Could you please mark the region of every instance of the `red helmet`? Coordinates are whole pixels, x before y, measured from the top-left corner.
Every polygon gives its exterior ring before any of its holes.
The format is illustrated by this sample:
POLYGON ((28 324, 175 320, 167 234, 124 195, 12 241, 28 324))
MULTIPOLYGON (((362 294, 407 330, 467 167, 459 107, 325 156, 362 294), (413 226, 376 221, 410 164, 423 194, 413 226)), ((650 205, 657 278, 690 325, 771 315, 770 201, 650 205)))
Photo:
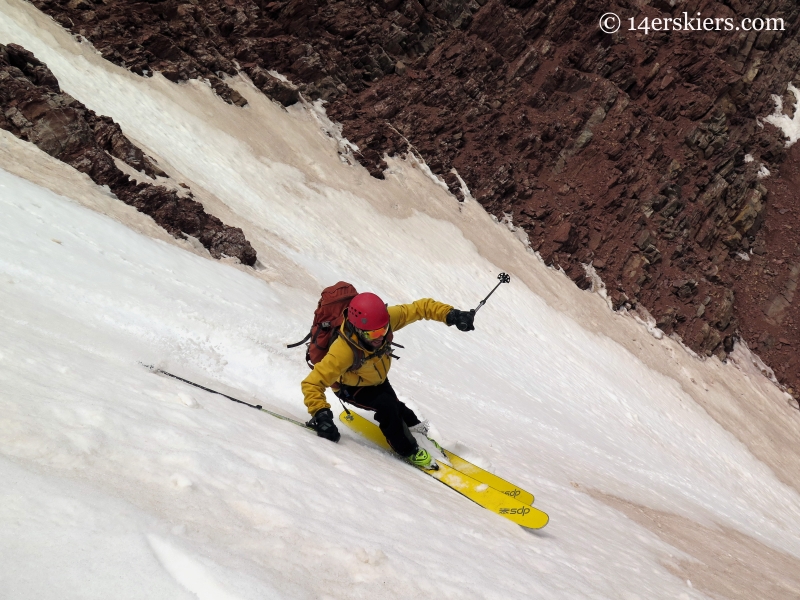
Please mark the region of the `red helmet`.
POLYGON ((350 303, 348 308, 347 315, 348 321, 358 329, 367 331, 376 330, 385 327, 389 322, 389 314, 385 304, 377 295, 368 292, 356 295, 350 303))

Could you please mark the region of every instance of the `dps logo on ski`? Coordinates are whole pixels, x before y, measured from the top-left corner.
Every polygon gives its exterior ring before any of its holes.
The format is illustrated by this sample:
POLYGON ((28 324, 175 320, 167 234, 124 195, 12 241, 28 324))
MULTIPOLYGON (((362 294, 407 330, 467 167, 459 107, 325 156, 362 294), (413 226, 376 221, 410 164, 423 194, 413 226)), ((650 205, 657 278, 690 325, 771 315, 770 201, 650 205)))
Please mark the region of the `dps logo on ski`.
POLYGON ((501 507, 498 511, 502 514, 508 514, 512 515, 516 514, 524 516, 531 512, 531 509, 527 507, 515 508, 503 508, 501 507))
POLYGON ((505 491, 503 492, 504 494, 509 496, 513 498, 515 498, 519 496, 521 492, 519 489, 513 489, 515 490, 505 491))

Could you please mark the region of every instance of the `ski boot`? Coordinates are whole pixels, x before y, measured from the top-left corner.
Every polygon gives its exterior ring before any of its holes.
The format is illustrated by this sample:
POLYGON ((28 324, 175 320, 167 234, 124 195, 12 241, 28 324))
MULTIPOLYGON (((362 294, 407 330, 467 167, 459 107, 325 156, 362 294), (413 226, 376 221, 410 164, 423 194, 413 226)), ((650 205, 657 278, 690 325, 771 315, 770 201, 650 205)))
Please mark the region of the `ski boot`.
POLYGON ((438 470, 439 466, 427 451, 423 448, 418 448, 416 451, 406 458, 412 465, 428 470, 438 470))
POLYGON ((426 418, 417 424, 409 427, 409 431, 413 433, 418 433, 426 437, 427 437, 430 429, 430 423, 426 418))
POLYGON ((417 433, 425 437, 428 441, 432 443, 437 450, 444 455, 443 449, 438 442, 429 435, 431 426, 429 421, 426 418, 417 424, 409 427, 409 431, 413 433, 417 433))

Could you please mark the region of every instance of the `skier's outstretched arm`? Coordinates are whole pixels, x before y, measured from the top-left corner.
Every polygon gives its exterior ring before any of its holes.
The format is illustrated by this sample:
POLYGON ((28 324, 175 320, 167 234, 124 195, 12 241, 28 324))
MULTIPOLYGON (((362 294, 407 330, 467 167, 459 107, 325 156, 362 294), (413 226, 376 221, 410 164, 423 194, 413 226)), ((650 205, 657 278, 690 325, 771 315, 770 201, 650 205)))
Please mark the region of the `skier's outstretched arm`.
POLYGON ((424 298, 409 304, 403 304, 388 307, 392 330, 396 331, 418 320, 434 320, 446 323, 447 314, 454 308, 452 306, 439 302, 429 298, 424 298))
POLYGON ((459 330, 464 331, 474 330, 474 311, 463 311, 456 309, 449 305, 427 298, 418 300, 410 304, 397 305, 388 308, 393 331, 396 331, 409 324, 422 319, 439 321, 445 323, 449 326, 456 325, 459 330))

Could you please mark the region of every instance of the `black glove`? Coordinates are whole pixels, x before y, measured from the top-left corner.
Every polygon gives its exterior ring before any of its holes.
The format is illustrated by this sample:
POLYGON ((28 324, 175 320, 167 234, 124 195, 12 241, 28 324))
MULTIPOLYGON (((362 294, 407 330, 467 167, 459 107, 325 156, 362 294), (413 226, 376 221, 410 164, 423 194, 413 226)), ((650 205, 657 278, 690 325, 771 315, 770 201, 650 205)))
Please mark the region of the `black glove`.
POLYGON ((337 443, 340 438, 340 434, 333 420, 333 414, 330 409, 326 408, 317 411, 310 421, 306 424, 316 430, 318 436, 337 443))
POLYGON ((446 318, 446 324, 449 326, 455 325, 461 331, 471 331, 475 329, 473 323, 475 314, 474 310, 468 311, 463 311, 455 309, 451 309, 446 318))

